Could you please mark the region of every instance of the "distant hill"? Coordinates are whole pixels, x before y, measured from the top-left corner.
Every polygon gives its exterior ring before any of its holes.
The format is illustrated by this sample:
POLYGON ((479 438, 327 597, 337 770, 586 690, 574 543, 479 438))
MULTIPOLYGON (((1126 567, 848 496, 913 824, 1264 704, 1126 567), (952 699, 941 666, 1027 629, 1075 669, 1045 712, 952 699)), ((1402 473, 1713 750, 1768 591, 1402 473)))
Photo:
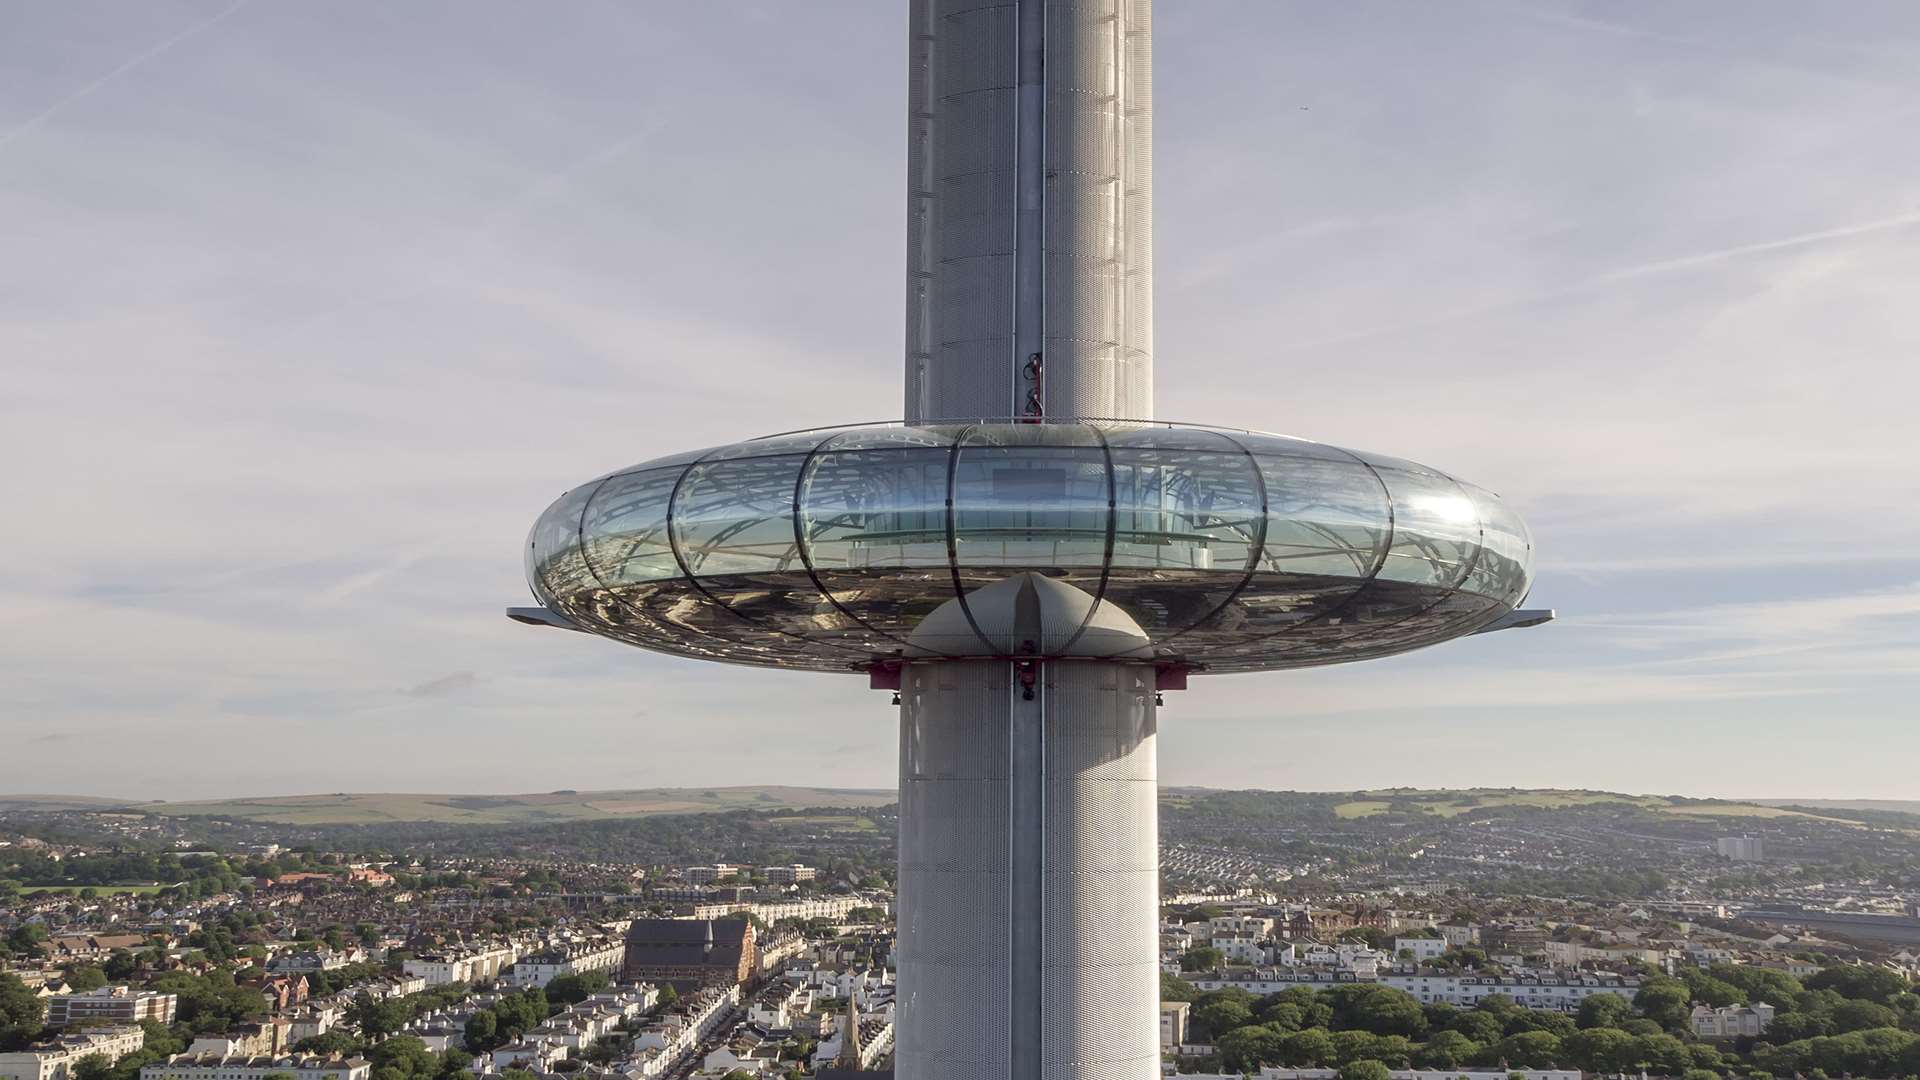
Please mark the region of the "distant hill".
POLYGON ((1920 816, 1920 800, 1868 799, 1753 799, 1748 801, 1762 805, 1778 807, 1805 807, 1814 809, 1879 811, 1920 816))
MULTIPOLYGON (((1692 818, 1824 818, 1817 811, 1826 805, 1817 800, 1769 802, 1694 798, 1662 795, 1636 795, 1590 790, 1494 788, 1454 789, 1399 788, 1333 793, 1251 791, 1239 792, 1220 789, 1171 787, 1162 789, 1162 799, 1178 807, 1192 806, 1233 813, 1238 809, 1259 813, 1285 807, 1304 813, 1330 813, 1338 819, 1355 820, 1390 814, 1408 814, 1436 818, 1453 818, 1470 812, 1543 810, 1628 808, 1692 818)), ((1833 803, 1835 811, 1851 804, 1833 803)))
MULTIPOLYGON (((124 811, 186 817, 212 817, 303 826, 414 823, 493 825, 537 824, 754 809, 857 809, 890 805, 897 797, 894 789, 843 789, 790 786, 702 787, 506 794, 344 793, 172 802, 139 802, 87 796, 45 795, 0 795, 0 811, 124 811)), ((1920 801, 1788 799, 1722 800, 1584 790, 1497 788, 1449 789, 1398 788, 1346 792, 1246 791, 1173 785, 1160 790, 1168 809, 1265 816, 1274 813, 1355 821, 1391 814, 1443 819, 1501 811, 1634 809, 1697 819, 1815 818, 1858 825, 1864 819, 1904 825, 1903 815, 1920 815, 1920 801)))
POLYGON ((0 812, 15 811, 51 811, 70 810, 93 811, 110 810, 130 805, 129 800, 89 796, 26 793, 22 794, 0 794, 0 812))
POLYGON ((526 794, 339 793, 335 794, 143 804, 134 809, 169 816, 214 817, 298 825, 357 825, 402 822, 490 825, 597 820, 649 815, 753 809, 852 808, 883 806, 896 800, 895 791, 772 786, 665 788, 526 794))

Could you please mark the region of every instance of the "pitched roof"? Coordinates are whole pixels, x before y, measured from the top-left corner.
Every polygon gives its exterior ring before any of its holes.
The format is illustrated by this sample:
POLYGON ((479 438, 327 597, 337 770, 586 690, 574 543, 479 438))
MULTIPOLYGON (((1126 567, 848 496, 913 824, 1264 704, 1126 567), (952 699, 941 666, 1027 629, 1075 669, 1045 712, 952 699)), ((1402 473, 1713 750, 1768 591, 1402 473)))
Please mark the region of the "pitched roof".
POLYGON ((714 967, 731 969, 738 966, 746 949, 751 927, 747 919, 708 920, 656 919, 636 920, 629 929, 627 939, 626 967, 629 972, 654 967, 714 967))

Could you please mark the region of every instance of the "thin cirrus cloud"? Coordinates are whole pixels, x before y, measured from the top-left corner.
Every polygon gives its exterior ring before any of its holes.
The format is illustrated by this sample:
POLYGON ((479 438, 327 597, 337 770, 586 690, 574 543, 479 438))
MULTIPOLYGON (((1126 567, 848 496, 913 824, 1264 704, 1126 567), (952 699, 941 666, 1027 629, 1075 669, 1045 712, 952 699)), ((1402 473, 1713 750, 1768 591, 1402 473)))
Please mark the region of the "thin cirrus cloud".
MULTIPOLYGON (((1 790, 45 789, 73 747, 35 740, 50 729, 105 748, 83 785, 94 794, 171 797, 356 789, 527 790, 782 781, 885 787, 894 769, 890 709, 859 680, 718 669, 504 621, 500 608, 523 601, 519 548, 532 517, 571 484, 634 461, 775 430, 889 417, 899 411, 905 64, 904 13, 863 3, 528 7, 501 2, 301 6, 172 0, 137 7, 87 1, 23 8, 0 43, 0 354, 15 358, 0 409, 12 557, 0 565, 1 790)), ((1561 609, 1561 622, 1348 668, 1207 679, 1168 702, 1161 753, 1169 782, 1305 788, 1441 783, 1546 784, 1737 795, 1916 795, 1895 763, 1912 759, 1920 500, 1913 500, 1911 402, 1920 397, 1920 272, 1911 117, 1920 82, 1920 12, 1905 4, 1687 6, 1607 12, 1572 3, 1306 7, 1245 0, 1156 11, 1157 401, 1162 416, 1286 432, 1423 460, 1499 491, 1530 518, 1541 549, 1533 604, 1561 609)))

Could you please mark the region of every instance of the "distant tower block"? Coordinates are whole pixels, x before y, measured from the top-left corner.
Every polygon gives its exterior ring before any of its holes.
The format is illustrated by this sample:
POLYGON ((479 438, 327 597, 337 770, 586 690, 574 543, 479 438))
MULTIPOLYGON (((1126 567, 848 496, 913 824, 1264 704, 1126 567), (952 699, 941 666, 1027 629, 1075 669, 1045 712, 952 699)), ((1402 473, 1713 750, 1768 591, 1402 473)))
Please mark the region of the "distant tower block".
POLYGON ((914 0, 911 16, 908 327, 904 424, 802 431, 676 455, 609 474, 566 493, 536 521, 525 554, 538 607, 509 610, 518 621, 581 630, 678 656, 791 669, 863 674, 900 697, 900 818, 895 1067, 900 1080, 1148 1080, 1158 1075, 1156 756, 1159 692, 1184 687, 1190 674, 1271 670, 1385 657, 1476 632, 1546 622, 1551 611, 1516 611, 1531 586, 1532 537, 1495 495, 1422 465, 1274 435, 1152 422, 1150 5, 1148 0, 914 0))

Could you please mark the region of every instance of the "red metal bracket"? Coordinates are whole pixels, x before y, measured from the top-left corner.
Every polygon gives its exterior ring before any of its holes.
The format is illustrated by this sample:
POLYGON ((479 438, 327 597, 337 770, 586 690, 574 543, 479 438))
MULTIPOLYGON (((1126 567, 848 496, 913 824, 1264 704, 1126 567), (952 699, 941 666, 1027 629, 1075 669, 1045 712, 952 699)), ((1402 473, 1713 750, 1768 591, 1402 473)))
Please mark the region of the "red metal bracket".
POLYGON ((870 663, 867 668, 870 689, 899 691, 902 686, 902 672, 905 665, 900 661, 883 660, 870 663))

